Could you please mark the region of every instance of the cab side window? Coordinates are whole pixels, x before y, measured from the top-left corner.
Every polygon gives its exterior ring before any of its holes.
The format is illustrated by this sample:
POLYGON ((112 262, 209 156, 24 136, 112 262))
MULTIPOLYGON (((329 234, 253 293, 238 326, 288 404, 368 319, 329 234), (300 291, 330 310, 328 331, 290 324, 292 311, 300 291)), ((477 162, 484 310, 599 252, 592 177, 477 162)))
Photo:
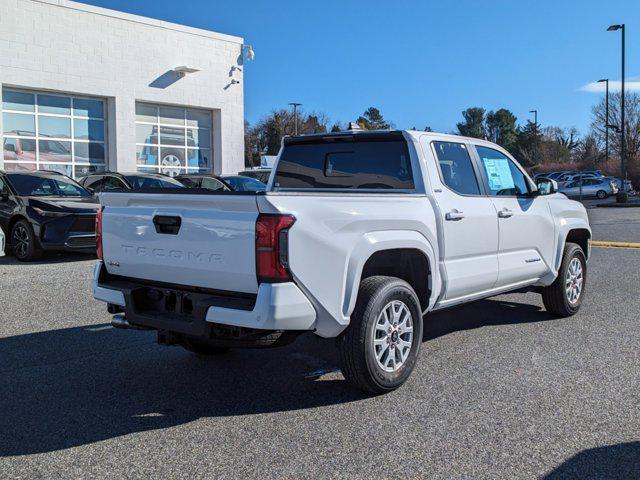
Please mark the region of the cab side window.
POLYGON ((486 147, 480 146, 476 146, 476 150, 480 158, 482 167, 486 175, 485 181, 487 190, 491 196, 522 196, 530 193, 529 185, 524 173, 519 169, 513 161, 499 151, 486 147))
POLYGON ((478 182, 469 153, 465 144, 450 142, 446 142, 434 141, 433 145, 440 169, 441 179, 449 188, 457 193, 464 195, 480 195, 480 191, 478 182))

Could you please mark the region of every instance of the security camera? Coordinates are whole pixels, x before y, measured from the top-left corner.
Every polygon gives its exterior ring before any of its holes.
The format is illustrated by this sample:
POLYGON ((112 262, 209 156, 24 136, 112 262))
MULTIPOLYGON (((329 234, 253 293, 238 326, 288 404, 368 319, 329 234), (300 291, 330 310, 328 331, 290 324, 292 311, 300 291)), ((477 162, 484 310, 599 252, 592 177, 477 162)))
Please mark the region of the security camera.
POLYGON ((244 45, 243 47, 246 51, 247 56, 248 60, 253 61, 255 57, 255 54, 251 46, 249 45, 244 45))

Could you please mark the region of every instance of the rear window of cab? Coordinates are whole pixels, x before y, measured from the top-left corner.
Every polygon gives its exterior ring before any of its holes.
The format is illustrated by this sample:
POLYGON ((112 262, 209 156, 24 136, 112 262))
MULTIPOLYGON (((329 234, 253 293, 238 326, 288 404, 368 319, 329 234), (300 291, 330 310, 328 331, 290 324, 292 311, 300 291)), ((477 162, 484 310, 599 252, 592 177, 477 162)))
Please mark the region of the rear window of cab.
POLYGON ((413 173, 407 143, 401 136, 381 135, 376 137, 357 134, 357 135, 314 137, 310 139, 294 139, 285 145, 278 164, 273 183, 274 189, 337 189, 360 190, 410 190, 414 188, 413 173))

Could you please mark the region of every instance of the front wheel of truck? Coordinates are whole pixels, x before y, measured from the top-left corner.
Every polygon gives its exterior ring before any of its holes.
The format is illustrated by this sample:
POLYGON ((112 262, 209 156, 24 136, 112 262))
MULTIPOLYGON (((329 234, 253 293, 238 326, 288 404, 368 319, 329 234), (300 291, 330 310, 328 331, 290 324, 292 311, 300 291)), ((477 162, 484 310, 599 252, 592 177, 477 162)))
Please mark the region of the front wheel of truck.
POLYGON ((368 277, 361 282, 356 305, 348 328, 338 337, 337 341, 342 373, 349 382, 362 390, 373 393, 385 393, 400 387, 407 379, 415 367, 422 338, 422 315, 417 295, 408 283, 398 278, 383 276, 368 277))
POLYGON ((564 249, 562 262, 556 280, 549 286, 543 288, 541 292, 544 306, 549 313, 559 317, 566 317, 576 314, 580 308, 584 295, 586 283, 587 271, 587 267, 585 255, 581 247, 575 243, 567 242, 564 249))

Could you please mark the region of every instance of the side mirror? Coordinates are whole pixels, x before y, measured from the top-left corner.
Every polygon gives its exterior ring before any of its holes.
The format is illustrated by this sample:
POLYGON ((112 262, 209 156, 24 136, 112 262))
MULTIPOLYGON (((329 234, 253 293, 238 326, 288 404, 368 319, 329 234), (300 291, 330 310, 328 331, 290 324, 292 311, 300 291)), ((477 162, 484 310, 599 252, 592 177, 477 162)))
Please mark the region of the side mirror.
POLYGON ((9 200, 9 194, 6 192, 0 192, 0 201, 5 202, 9 200))
POLYGON ((536 184, 540 195, 549 195, 558 192, 558 185, 556 181, 551 179, 544 178, 537 180, 536 184))

